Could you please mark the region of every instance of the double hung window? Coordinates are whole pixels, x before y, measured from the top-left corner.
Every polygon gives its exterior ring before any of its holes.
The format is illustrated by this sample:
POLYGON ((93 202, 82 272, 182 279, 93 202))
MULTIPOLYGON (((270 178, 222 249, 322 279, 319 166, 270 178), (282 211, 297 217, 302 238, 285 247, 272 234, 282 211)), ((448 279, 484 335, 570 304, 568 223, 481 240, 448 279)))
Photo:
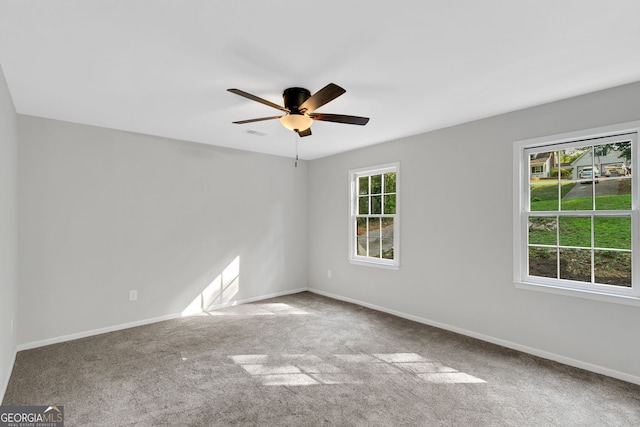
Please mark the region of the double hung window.
POLYGON ((516 283, 601 295, 634 298, 640 297, 640 284, 637 235, 639 230, 638 215, 638 186, 635 167, 637 134, 636 130, 624 130, 580 138, 516 143, 514 152, 519 168, 518 188, 513 190, 516 204, 514 211, 514 254, 516 283))
POLYGON ((399 165, 395 163, 368 168, 350 171, 350 179, 351 191, 350 197, 349 258, 351 262, 382 266, 395 267, 399 266, 399 257, 398 232, 399 228, 398 205, 399 165))

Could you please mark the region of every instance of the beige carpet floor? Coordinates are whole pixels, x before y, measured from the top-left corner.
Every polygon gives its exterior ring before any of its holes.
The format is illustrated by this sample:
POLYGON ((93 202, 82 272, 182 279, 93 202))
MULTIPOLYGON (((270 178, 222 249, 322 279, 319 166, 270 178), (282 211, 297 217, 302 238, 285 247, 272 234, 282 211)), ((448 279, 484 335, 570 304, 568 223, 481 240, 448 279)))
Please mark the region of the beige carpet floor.
POLYGON ((640 426, 640 386, 602 376, 375 311, 307 292, 213 311, 207 315, 177 319, 20 352, 2 405, 64 405, 67 426, 417 426, 640 426))

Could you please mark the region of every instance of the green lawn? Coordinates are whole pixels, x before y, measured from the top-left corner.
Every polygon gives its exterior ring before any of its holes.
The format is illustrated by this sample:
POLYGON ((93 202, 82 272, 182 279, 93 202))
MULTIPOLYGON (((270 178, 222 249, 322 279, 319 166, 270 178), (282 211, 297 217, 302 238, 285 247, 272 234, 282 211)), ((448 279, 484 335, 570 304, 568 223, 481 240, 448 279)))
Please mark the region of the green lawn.
MULTIPOLYGON (((624 195, 600 196, 596 196, 596 210, 627 210, 631 209, 631 194, 622 194, 624 195)), ((592 209, 592 199, 589 197, 585 198, 579 198, 566 200, 562 200, 561 205, 563 211, 583 210, 588 210, 592 209)), ((557 199, 553 200, 543 200, 533 201, 532 197, 531 206, 531 212, 548 211, 558 211, 558 206, 557 199)))
MULTIPOLYGON (((591 233, 592 229, 591 218, 587 217, 544 217, 530 217, 529 244, 555 245, 591 248, 591 233)), ((600 217, 594 218, 593 231, 594 247, 631 250, 631 221, 629 217, 600 217)))
MULTIPOLYGON (((591 217, 568 217, 564 216, 559 218, 551 217, 531 217, 529 233, 529 244, 536 244, 570 246, 591 248, 591 217)), ((621 249, 631 249, 631 221, 629 217, 600 217, 594 219, 593 230, 594 247, 621 249)), ((558 183, 547 184, 541 183, 531 185, 531 212, 558 211, 558 183)), ((596 210, 627 210, 631 208, 631 194, 619 194, 607 196, 595 196, 596 210)), ((592 209, 592 197, 561 200, 561 211, 576 211, 592 209)), ((563 197, 572 189, 575 183, 562 183, 561 193, 563 197)))
MULTIPOLYGON (((536 202, 543 201, 557 201, 558 197, 558 186, 557 181, 550 181, 548 182, 542 181, 535 184, 531 184, 531 198, 532 204, 536 202)), ((561 185, 561 197, 563 197, 577 184, 573 182, 563 182, 561 185)))
MULTIPOLYGON (((591 216, 547 216, 529 216, 529 244, 534 245, 548 245, 552 248, 531 246, 529 250, 529 275, 591 282, 592 268, 595 282, 620 286, 631 286, 631 253, 618 250, 631 250, 631 220, 630 216, 610 217, 594 217, 592 222, 591 216), (578 249, 563 248, 563 246, 573 247, 578 249), (592 248, 603 248, 592 252, 592 248)), ((564 197, 577 185, 584 185, 570 182, 560 184, 560 207, 558 202, 558 181, 531 182, 530 212, 578 212, 593 209, 593 198, 589 197, 565 199, 564 197)), ((616 195, 598 196, 596 186, 595 210, 627 211, 631 209, 631 180, 619 180, 616 195)), ((580 190, 587 190, 592 187, 585 187, 580 190)))

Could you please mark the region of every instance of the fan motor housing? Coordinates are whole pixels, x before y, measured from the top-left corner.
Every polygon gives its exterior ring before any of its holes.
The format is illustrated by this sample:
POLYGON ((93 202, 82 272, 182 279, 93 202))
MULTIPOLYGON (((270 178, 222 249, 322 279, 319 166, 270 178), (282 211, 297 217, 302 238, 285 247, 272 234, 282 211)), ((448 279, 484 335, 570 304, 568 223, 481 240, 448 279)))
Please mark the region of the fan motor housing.
POLYGON ((312 95, 309 90, 303 88, 293 87, 284 90, 283 96, 284 102, 284 106, 292 112, 296 112, 299 111, 299 107, 312 95))

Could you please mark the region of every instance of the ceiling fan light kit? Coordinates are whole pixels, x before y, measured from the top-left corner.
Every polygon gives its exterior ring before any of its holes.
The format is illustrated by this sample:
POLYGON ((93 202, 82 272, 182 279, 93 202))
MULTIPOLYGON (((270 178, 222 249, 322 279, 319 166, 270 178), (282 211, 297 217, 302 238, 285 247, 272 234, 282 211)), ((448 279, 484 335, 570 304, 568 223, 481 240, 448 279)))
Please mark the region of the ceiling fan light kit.
POLYGON ((309 129, 314 120, 307 115, 302 113, 296 112, 298 113, 290 113, 279 118, 283 126, 288 129, 296 132, 303 131, 309 129))
POLYGON ((310 128, 314 120, 359 125, 365 125, 370 118, 335 114, 314 113, 315 110, 346 92, 344 89, 331 83, 312 95, 307 89, 295 87, 286 89, 283 94, 284 107, 238 89, 228 89, 229 92, 233 93, 282 111, 287 113, 283 116, 276 116, 245 120, 233 122, 235 124, 243 124, 279 118, 284 127, 297 133, 300 137, 312 135, 310 128))

